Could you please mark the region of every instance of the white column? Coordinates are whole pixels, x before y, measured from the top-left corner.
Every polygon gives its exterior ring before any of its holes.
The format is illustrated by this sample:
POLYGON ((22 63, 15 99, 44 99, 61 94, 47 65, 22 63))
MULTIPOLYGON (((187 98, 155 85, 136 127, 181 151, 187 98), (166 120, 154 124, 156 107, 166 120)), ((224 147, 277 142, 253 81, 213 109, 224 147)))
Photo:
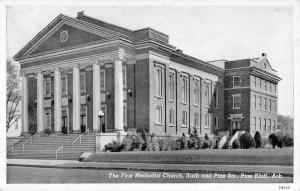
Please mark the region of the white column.
POLYGON ((80 67, 77 66, 73 67, 73 96, 72 100, 73 106, 73 131, 80 131, 80 73, 79 68, 80 67))
POLYGON ((100 120, 98 117, 98 113, 101 109, 101 102, 100 98, 101 94, 100 89, 101 84, 100 79, 101 81, 100 74, 100 64, 98 63, 94 63, 93 66, 93 130, 95 131, 100 130, 100 120))
POLYGON ((43 75, 40 70, 37 74, 37 132, 39 133, 44 131, 44 93, 44 89, 43 84, 44 86, 44 80, 43 75))
POLYGON ((114 61, 114 119, 115 131, 120 132, 124 132, 123 125, 123 87, 122 68, 122 60, 118 59, 114 61))
POLYGON ((27 133, 29 132, 28 125, 28 81, 26 76, 24 74, 22 77, 22 133, 27 133))
POLYGON ((61 71, 60 73, 59 68, 56 68, 54 72, 54 127, 56 132, 60 132, 61 130, 61 71))

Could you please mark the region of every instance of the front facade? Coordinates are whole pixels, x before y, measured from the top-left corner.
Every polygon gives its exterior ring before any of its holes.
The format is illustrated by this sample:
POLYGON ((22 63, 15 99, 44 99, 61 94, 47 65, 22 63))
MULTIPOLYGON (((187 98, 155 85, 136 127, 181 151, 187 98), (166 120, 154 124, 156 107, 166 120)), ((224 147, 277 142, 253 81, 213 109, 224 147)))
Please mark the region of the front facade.
MULTIPOLYGON (((144 129, 148 132, 162 135, 189 134, 196 128, 200 136, 217 134, 219 131, 230 130, 234 119, 243 117, 245 123, 255 117, 266 114, 256 112, 251 100, 254 95, 263 95, 269 100, 277 102, 277 92, 266 92, 258 88, 252 87, 247 89, 242 87, 238 89, 229 86, 231 76, 241 72, 243 86, 252 86, 252 80, 265 77, 270 72, 264 73, 251 66, 259 61, 249 60, 249 71, 232 69, 233 62, 226 63, 227 68, 223 69, 184 54, 177 48, 169 44, 167 35, 153 29, 147 28, 133 31, 91 18, 80 12, 75 19, 61 14, 55 19, 23 48, 14 58, 21 66, 23 97, 22 103, 23 115, 22 131, 25 133, 42 132, 46 129, 50 129, 54 132, 61 133, 64 128, 69 133, 78 133, 86 128, 98 132, 122 132, 131 130, 140 132, 144 129), (227 98, 237 94, 242 94, 247 97, 247 104, 240 104, 241 110, 234 110, 227 105, 232 101, 227 98), (100 110, 104 112, 104 118, 100 120, 98 114, 100 110)), ((266 118, 277 123, 276 119, 277 112, 273 109, 266 118)), ((267 79, 275 84, 280 80, 273 72, 267 79)), ((250 125, 248 131, 259 130, 258 126, 250 125)), ((246 123, 239 126, 247 126, 246 123)))

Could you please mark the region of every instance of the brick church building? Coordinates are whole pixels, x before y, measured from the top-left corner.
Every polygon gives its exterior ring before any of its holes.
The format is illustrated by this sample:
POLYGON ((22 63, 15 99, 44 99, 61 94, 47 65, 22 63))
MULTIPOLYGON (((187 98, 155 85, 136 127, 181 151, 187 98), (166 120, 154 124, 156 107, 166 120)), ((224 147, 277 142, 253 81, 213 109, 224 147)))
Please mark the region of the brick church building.
POLYGON ((170 44, 168 35, 151 28, 145 28, 137 30, 131 30, 111 24, 87 16, 80 11, 75 19, 61 14, 50 23, 40 32, 21 50, 13 58, 21 64, 22 84, 22 133, 40 133, 49 128, 56 133, 61 133, 64 126, 68 133, 80 133, 82 127, 98 132, 122 132, 130 130, 142 131, 144 129, 148 132, 163 135, 168 134, 172 135, 184 133, 189 134, 195 127, 201 137, 206 133, 210 135, 217 135, 219 131, 230 131, 243 130, 251 132, 256 131, 267 133, 276 131, 277 119, 277 98, 278 92, 277 85, 280 79, 268 61, 265 54, 260 58, 231 61, 224 61, 220 64, 200 60, 185 54, 181 50, 170 44), (104 112, 104 117, 100 120, 97 114, 100 110, 104 112))

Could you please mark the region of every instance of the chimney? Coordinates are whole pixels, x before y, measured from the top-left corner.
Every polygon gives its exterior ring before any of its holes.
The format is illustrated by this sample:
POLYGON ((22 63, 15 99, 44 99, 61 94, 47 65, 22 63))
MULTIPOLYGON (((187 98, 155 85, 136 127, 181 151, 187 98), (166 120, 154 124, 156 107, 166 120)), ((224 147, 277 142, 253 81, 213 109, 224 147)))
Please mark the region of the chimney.
POLYGON ((262 53, 262 57, 266 57, 268 55, 266 53, 262 53))
POLYGON ((84 11, 79 11, 81 12, 77 12, 77 18, 82 18, 84 15, 84 11))

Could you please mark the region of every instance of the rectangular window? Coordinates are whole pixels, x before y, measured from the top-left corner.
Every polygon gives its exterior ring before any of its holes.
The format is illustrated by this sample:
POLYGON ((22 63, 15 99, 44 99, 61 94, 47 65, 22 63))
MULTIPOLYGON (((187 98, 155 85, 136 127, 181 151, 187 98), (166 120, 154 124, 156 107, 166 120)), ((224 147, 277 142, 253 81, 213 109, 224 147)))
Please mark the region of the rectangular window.
POLYGON ((271 131, 271 119, 269 119, 268 122, 268 129, 270 133, 271 131))
POLYGON ((256 108, 256 95, 253 95, 253 107, 256 108))
POLYGON ((157 106, 156 109, 156 124, 157 124, 161 125, 162 123, 162 107, 161 106, 157 106))
POLYGON ((182 79, 182 99, 183 103, 187 103, 188 101, 188 83, 187 79, 188 80, 186 76, 183 76, 182 79))
POLYGON ((194 83, 194 102, 196 105, 200 105, 200 80, 195 80, 194 83))
POLYGON ((256 87, 256 82, 257 84, 256 80, 256 76, 252 76, 253 83, 253 87, 256 87))
POLYGON ((86 77, 85 72, 81 72, 83 73, 80 73, 80 91, 82 92, 86 92, 86 77))
POLYGON ((199 122, 199 113, 194 113, 194 127, 198 128, 200 123, 199 122))
POLYGON ((264 128, 264 132, 266 132, 266 118, 264 118, 264 122, 263 126, 264 128))
POLYGON ((186 111, 182 111, 182 125, 183 127, 187 127, 187 112, 186 111))
POLYGON ((126 86, 127 82, 126 78, 127 80, 126 71, 126 67, 123 67, 122 70, 123 84, 123 86, 126 86))
POLYGON ((264 111, 267 111, 267 98, 264 98, 264 111))
POLYGON ((258 123, 259 131, 261 132, 262 131, 261 124, 261 117, 259 117, 258 123))
POLYGON ((205 102, 206 106, 209 106, 210 104, 210 93, 211 95, 210 90, 210 83, 206 82, 205 83, 205 93, 204 91, 205 102))
POLYGON ((218 129, 218 117, 214 117, 214 125, 215 129, 218 129))
POLYGON ((217 85, 215 85, 214 95, 215 105, 216 108, 219 107, 219 99, 218 98, 219 90, 217 85))
POLYGON ((276 124, 274 119, 273 121, 273 132, 277 131, 276 130, 276 124))
POLYGON ((50 97, 51 95, 51 78, 46 78, 44 82, 44 96, 46 97, 50 97))
POLYGON ((269 107, 269 112, 271 112, 272 108, 272 101, 273 100, 269 99, 269 105, 268 109, 269 107))
POLYGON ((268 82, 268 88, 270 92, 272 92, 271 83, 272 82, 268 82))
POLYGON ((277 87, 275 83, 274 85, 274 90, 275 94, 277 90, 277 87))
POLYGON ((267 81, 264 80, 264 89, 267 90, 267 81))
POLYGON ((171 101, 175 101, 175 73, 169 73, 169 93, 170 99, 171 101))
POLYGON ((105 91, 105 70, 101 70, 100 73, 100 89, 103 91, 105 91))
POLYGON ((259 79, 259 86, 261 90, 262 88, 262 79, 259 79))
POLYGON ((155 68, 156 74, 156 95, 160 97, 164 96, 163 95, 163 88, 162 90, 163 86, 162 82, 163 78, 162 67, 156 66, 156 70, 155 68))
POLYGON ((209 114, 207 112, 205 115, 205 128, 209 128, 209 114))
POLYGON ((124 103, 123 108, 123 124, 126 128, 127 126, 127 104, 124 103))
POLYGON ((63 95, 66 95, 68 91, 68 82, 67 84, 68 80, 66 75, 65 75, 61 77, 61 91, 63 95))
POLYGON ((262 102, 262 97, 259 97, 259 110, 261 110, 262 102))
POLYGON ((256 130, 256 117, 253 117, 253 130, 256 130))
POLYGON ((241 80, 240 76, 233 76, 233 87, 240 87, 241 85, 241 80))
POLYGON ((170 109, 169 112, 169 124, 170 126, 174 126, 175 124, 175 119, 174 115, 175 117, 174 110, 175 109, 170 109))
POLYGON ((275 100, 273 105, 274 109, 274 112, 276 112, 276 102, 275 100))
POLYGON ((239 94, 235 94, 231 96, 233 96, 233 109, 240 109, 241 101, 241 95, 239 94))

